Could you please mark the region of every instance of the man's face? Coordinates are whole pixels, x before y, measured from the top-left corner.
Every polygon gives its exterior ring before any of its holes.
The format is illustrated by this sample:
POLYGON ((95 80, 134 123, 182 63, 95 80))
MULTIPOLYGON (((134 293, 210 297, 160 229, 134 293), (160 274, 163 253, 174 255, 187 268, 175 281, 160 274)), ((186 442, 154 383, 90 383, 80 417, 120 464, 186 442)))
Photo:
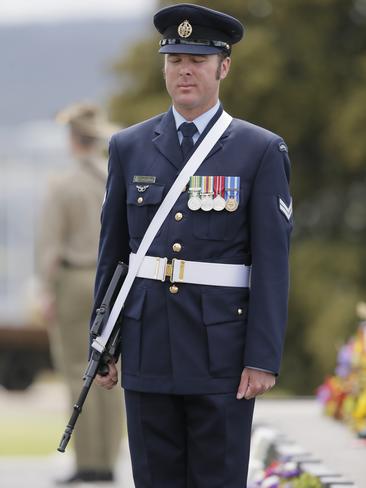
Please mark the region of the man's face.
POLYGON ((167 90, 172 99, 174 105, 183 115, 191 113, 196 117, 214 106, 218 98, 220 81, 225 78, 229 70, 230 64, 230 57, 223 60, 217 55, 166 54, 165 59, 164 71, 167 90))

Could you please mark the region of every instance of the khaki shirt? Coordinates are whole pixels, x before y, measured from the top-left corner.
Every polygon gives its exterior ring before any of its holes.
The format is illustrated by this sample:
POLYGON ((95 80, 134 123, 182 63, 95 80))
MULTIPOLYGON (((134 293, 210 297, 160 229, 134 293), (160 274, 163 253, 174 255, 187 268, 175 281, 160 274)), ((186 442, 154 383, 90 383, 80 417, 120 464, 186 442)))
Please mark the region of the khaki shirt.
POLYGON ((100 158, 90 157, 78 160, 71 169, 53 177, 49 183, 41 215, 38 248, 38 265, 40 277, 45 287, 52 289, 59 267, 64 263, 73 267, 95 267, 96 263, 100 228, 100 215, 103 199, 107 174, 107 161, 100 158))

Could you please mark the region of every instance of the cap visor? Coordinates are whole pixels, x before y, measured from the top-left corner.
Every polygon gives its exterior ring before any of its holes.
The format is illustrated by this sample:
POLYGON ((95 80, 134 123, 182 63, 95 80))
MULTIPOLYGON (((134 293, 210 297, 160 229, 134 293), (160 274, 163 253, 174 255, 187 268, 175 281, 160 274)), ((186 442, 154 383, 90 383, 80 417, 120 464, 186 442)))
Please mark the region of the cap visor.
POLYGON ((172 44, 163 46, 159 49, 159 53, 170 54, 184 54, 203 55, 218 54, 224 51, 213 46, 205 46, 189 44, 172 44))

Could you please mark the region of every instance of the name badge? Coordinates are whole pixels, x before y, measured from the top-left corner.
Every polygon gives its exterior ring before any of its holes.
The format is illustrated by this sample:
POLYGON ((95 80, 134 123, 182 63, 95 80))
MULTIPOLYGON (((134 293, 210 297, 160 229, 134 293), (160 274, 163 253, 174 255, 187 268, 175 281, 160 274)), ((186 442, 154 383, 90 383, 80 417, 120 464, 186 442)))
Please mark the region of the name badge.
POLYGON ((133 176, 133 183, 148 184, 154 184, 156 181, 156 176, 146 176, 137 175, 133 176))

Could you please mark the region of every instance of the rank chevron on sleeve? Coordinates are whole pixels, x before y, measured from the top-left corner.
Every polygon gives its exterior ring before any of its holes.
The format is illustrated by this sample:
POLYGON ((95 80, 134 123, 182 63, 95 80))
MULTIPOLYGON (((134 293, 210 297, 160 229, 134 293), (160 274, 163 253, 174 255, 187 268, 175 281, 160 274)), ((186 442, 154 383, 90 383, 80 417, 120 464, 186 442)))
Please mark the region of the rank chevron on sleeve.
POLYGON ((290 204, 287 206, 285 202, 279 196, 279 209, 285 216, 288 221, 289 221, 292 215, 293 211, 292 203, 292 199, 290 200, 290 204))

